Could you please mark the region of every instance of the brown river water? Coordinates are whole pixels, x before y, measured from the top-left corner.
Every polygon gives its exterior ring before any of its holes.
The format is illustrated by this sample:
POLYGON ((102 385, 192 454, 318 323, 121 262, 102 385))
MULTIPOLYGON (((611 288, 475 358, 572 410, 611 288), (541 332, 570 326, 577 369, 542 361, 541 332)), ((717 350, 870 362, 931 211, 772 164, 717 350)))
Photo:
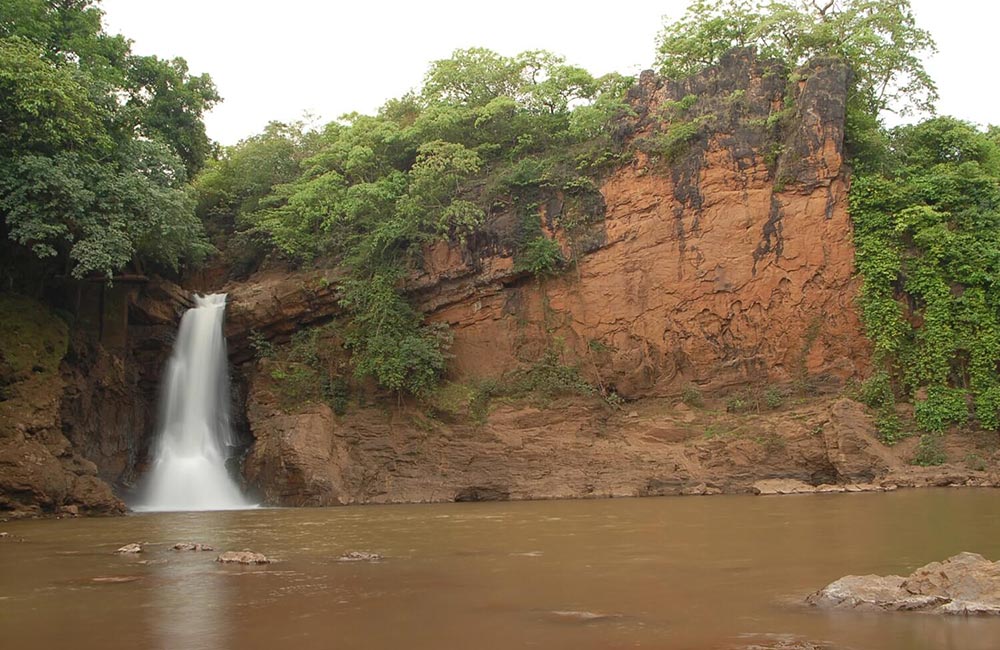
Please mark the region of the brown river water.
POLYGON ((902 573, 967 549, 1000 560, 1000 491, 940 489, 890 493, 764 497, 741 496, 350 507, 323 509, 270 509, 217 513, 137 514, 122 518, 21 521, 0 524, 10 536, 0 540, 0 649, 42 649, 402 649, 425 650, 518 648, 720 650, 795 641, 821 642, 839 650, 995 650, 1000 648, 1000 620, 821 611, 800 604, 808 593, 847 573, 902 573), (217 565, 214 552, 176 552, 170 546, 185 541, 208 543, 220 550, 254 549, 279 560, 267 567, 217 565), (384 554, 382 563, 339 563, 338 556, 354 549, 384 554), (145 552, 136 556, 115 556, 114 549, 128 542, 145 542, 145 552))

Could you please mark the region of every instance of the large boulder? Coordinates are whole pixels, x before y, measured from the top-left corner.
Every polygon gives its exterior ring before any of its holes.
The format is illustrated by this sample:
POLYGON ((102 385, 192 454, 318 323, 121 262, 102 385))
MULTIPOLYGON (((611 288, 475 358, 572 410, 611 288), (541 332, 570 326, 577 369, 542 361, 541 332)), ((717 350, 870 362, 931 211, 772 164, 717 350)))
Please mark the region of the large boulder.
POLYGON ((810 595, 806 602, 819 607, 876 611, 917 611, 942 614, 979 615, 1000 615, 1000 562, 992 562, 975 553, 963 552, 942 562, 934 562, 917 569, 909 577, 868 575, 864 576, 847 576, 810 595))

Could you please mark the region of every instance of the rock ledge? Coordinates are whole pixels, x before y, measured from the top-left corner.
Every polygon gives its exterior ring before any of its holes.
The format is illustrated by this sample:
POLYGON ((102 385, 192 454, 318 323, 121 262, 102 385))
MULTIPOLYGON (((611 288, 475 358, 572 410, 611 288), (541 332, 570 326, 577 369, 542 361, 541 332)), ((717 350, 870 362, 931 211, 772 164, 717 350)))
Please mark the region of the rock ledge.
POLYGON ((909 577, 868 575, 864 576, 847 576, 808 596, 806 600, 811 605, 828 608, 853 609, 867 611, 915 611, 939 614, 962 615, 1000 615, 1000 562, 991 562, 979 554, 963 552, 942 562, 933 562, 917 569, 909 577))

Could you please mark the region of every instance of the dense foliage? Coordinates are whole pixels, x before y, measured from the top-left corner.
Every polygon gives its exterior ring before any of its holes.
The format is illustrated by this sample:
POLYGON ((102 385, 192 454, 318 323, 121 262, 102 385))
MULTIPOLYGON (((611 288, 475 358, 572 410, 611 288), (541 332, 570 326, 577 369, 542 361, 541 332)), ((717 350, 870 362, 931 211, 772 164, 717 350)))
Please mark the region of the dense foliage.
POLYGON ((915 416, 920 428, 939 432, 952 423, 964 423, 972 412, 983 427, 1000 429, 1000 283, 1000 146, 995 138, 969 124, 949 118, 937 118, 890 132, 889 147, 880 164, 882 171, 865 173, 853 181, 849 207, 854 222, 858 269, 864 279, 861 298, 864 319, 880 366, 870 400, 886 410, 886 423, 890 428, 894 394, 888 383, 895 378, 904 393, 916 397, 915 416))
POLYGON ((354 322, 348 340, 358 374, 375 377, 383 387, 420 394, 433 387, 444 368, 449 337, 426 325, 401 294, 401 281, 427 245, 440 241, 463 243, 495 210, 519 213, 520 224, 502 244, 514 250, 520 269, 539 275, 553 271, 564 262, 559 246, 542 234, 537 204, 556 193, 571 199, 598 193, 590 177, 612 157, 611 118, 624 109, 623 95, 631 80, 615 74, 598 78, 552 54, 533 50, 510 58, 484 49, 469 49, 432 64, 420 91, 388 102, 375 116, 351 114, 315 133, 303 133, 301 128, 273 124, 265 133, 226 150, 195 182, 201 194, 199 211, 212 223, 235 230, 234 237, 276 252, 297 263, 336 262, 348 272, 342 303, 354 322))
POLYGON ((186 179, 200 169, 211 148, 201 117, 219 98, 208 75, 191 76, 184 60, 133 55, 125 37, 105 34, 96 2, 89 0, 0 0, 0 216, 6 237, 41 258, 53 258, 78 278, 93 273, 111 275, 136 257, 174 268, 184 259, 202 257, 208 249, 186 179))
POLYGON ((734 47, 752 47, 765 57, 783 60, 793 69, 811 59, 830 56, 845 60, 852 70, 851 89, 847 102, 848 142, 857 159, 863 163, 884 145, 878 115, 887 110, 901 113, 932 112, 937 96, 936 86, 924 67, 921 56, 937 51, 929 33, 917 26, 908 0, 799 0, 795 1, 695 0, 680 19, 665 26, 659 36, 657 64, 661 73, 673 78, 683 77, 718 61, 723 53, 734 47))

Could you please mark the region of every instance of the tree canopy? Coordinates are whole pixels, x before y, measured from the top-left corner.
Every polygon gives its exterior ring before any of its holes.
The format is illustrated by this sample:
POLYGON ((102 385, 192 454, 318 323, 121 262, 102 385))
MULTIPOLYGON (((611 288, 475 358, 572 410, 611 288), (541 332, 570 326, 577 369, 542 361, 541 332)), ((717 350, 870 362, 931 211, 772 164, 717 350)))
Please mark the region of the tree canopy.
POLYGON ((202 167, 211 147, 201 117, 219 98, 209 76, 190 76, 185 60, 133 55, 125 37, 104 33, 99 5, 92 0, 1 0, 0 5, 0 215, 7 238, 43 259, 56 259, 76 277, 97 273, 109 276, 137 257, 172 268, 185 259, 199 259, 209 250, 187 180, 202 167))
POLYGON ((657 65, 662 73, 673 78, 685 76, 714 63, 730 48, 753 46, 764 56, 784 60, 793 68, 817 57, 834 56, 846 60, 853 72, 851 107, 869 114, 877 114, 882 110, 932 112, 937 96, 936 86, 923 65, 922 57, 937 50, 930 34, 917 25, 908 0, 800 0, 796 2, 773 0, 762 2, 747 0, 695 0, 679 20, 665 25, 658 38, 657 65))

